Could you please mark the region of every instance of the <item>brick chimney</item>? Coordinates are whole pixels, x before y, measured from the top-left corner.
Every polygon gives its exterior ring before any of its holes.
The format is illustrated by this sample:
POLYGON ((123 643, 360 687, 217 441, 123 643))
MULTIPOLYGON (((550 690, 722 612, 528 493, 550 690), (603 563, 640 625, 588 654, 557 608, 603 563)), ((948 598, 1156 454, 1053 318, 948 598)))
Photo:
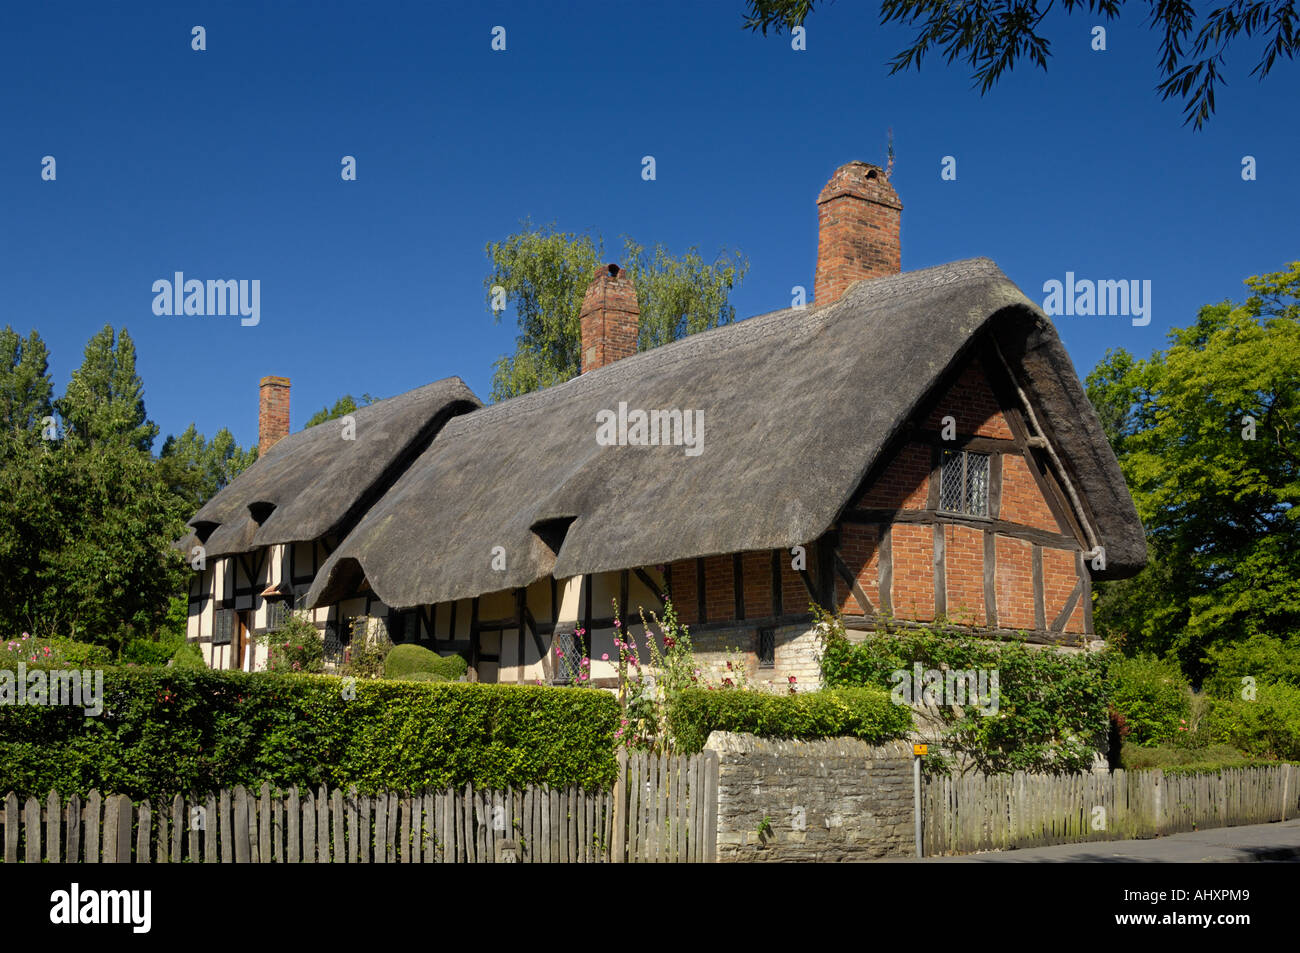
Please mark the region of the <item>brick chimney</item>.
POLYGON ((585 294, 580 315, 581 335, 581 369, 583 374, 637 353, 639 308, 635 287, 630 277, 615 264, 610 264, 599 269, 585 294))
POLYGON ((259 435, 259 457, 264 456, 275 443, 289 434, 290 394, 290 381, 286 377, 268 376, 260 380, 259 435))
POLYGON ((821 192, 817 200, 819 223, 818 261, 815 278, 814 301, 819 306, 834 302, 857 280, 896 274, 901 271, 900 233, 901 201, 879 167, 856 160, 838 168, 821 192))

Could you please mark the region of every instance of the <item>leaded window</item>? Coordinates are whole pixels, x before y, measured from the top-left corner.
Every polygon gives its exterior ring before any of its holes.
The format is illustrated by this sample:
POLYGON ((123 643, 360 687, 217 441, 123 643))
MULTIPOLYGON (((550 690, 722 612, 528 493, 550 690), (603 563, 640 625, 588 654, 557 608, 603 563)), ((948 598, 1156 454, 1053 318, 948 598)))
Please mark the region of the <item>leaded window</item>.
POLYGON ((989 516, 989 455, 961 450, 944 450, 941 475, 939 510, 945 512, 985 517, 989 516))

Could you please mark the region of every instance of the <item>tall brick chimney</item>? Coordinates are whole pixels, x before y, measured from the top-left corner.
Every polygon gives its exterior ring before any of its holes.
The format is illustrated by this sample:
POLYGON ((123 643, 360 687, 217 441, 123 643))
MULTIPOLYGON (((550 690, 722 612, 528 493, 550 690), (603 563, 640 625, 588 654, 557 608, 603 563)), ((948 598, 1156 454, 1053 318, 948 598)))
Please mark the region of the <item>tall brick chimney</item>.
POLYGON ((586 291, 581 309, 581 369, 583 374, 637 353, 639 306, 635 288, 631 278, 614 263, 600 268, 586 291))
POLYGON ((814 293, 815 305, 825 305, 837 300, 852 283, 860 279, 886 276, 901 272, 900 225, 902 203, 880 167, 856 160, 838 168, 821 192, 817 200, 819 223, 818 257, 814 293))
POLYGON ((259 457, 263 457, 275 443, 289 434, 290 426, 290 382, 288 378, 268 375, 260 380, 259 433, 259 457))

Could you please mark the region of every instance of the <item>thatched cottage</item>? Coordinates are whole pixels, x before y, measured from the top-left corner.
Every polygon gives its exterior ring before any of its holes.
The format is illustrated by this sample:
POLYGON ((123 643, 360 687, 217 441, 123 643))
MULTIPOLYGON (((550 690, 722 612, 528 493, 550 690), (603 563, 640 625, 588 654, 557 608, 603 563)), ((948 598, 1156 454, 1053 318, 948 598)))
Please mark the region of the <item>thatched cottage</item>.
POLYGON ((590 653, 594 680, 612 676, 614 598, 627 621, 671 598, 702 655, 738 647, 758 681, 817 683, 816 644, 809 603, 841 610, 852 628, 871 629, 885 617, 918 624, 943 618, 995 637, 1020 636, 1046 644, 1080 645, 1090 638, 1092 581, 1131 575, 1146 561, 1145 536, 1113 453, 1052 323, 990 260, 974 259, 900 274, 900 201, 880 168, 856 161, 837 170, 818 198, 820 228, 814 303, 762 315, 636 354, 636 290, 615 265, 600 270, 586 295, 582 317, 583 374, 567 383, 486 407, 456 378, 440 381, 288 436, 288 381, 262 380, 262 457, 190 520, 206 560, 191 593, 189 633, 213 666, 255 668, 263 661, 249 634, 276 627, 290 604, 308 607, 334 653, 350 638, 354 619, 468 660, 472 679, 506 682, 567 681, 581 652, 590 653))

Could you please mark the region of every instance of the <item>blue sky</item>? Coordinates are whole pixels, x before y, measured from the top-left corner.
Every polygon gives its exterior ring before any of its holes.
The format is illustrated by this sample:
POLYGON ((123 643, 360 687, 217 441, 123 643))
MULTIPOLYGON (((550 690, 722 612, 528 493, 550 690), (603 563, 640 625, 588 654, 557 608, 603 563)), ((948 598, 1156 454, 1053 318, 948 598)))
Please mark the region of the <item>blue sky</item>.
POLYGON ((106 323, 127 327, 137 343, 148 411, 166 436, 194 421, 208 435, 227 425, 242 444, 256 443, 257 380, 270 373, 292 378, 292 428, 345 392, 388 396, 454 374, 487 399, 493 359, 513 349, 514 326, 485 310, 486 243, 506 237, 525 218, 600 235, 616 247, 622 234, 712 256, 725 246, 748 256, 752 271, 732 300, 742 317, 788 306, 792 285, 811 286, 816 255, 815 197, 835 167, 854 158, 883 164, 888 127, 895 133, 904 271, 977 255, 990 256, 1033 300, 1043 301, 1042 283, 1073 270, 1079 277, 1152 281, 1152 323, 1135 328, 1127 317, 1060 317, 1056 323, 1082 378, 1111 346, 1147 355, 1203 304, 1245 295, 1241 280, 1298 258, 1300 136, 1294 118, 1300 63, 1282 62, 1264 84, 1249 76, 1254 48, 1234 52, 1212 122, 1199 134, 1182 125, 1180 106, 1156 95, 1156 40, 1140 13, 1107 25, 1107 51, 1090 50, 1091 17, 1050 15, 1053 56, 1046 74, 1023 65, 981 99, 965 66, 931 58, 921 72, 889 77, 886 64, 909 34, 879 27, 875 4, 839 0, 813 14, 804 51, 742 29, 743 1, 602 3, 362 4, 21 4, 8 9, 0 37, 0 303, 0 321, 45 337, 59 393, 80 361, 86 340, 106 323), (178 271, 190 277, 260 279, 261 323, 243 328, 237 318, 154 316, 152 282, 178 271), (357 157, 357 182, 340 180, 341 156, 357 157), (957 158, 957 181, 940 180, 942 156, 957 158), (191 51, 191 27, 206 27, 207 51, 191 51), (1258 180, 1241 180, 1242 156, 1256 156, 1258 180), (656 156, 657 180, 642 181, 640 158, 656 156), (507 51, 490 50, 493 26, 506 27, 507 51), (56 157, 57 180, 41 181, 42 156, 56 157))

